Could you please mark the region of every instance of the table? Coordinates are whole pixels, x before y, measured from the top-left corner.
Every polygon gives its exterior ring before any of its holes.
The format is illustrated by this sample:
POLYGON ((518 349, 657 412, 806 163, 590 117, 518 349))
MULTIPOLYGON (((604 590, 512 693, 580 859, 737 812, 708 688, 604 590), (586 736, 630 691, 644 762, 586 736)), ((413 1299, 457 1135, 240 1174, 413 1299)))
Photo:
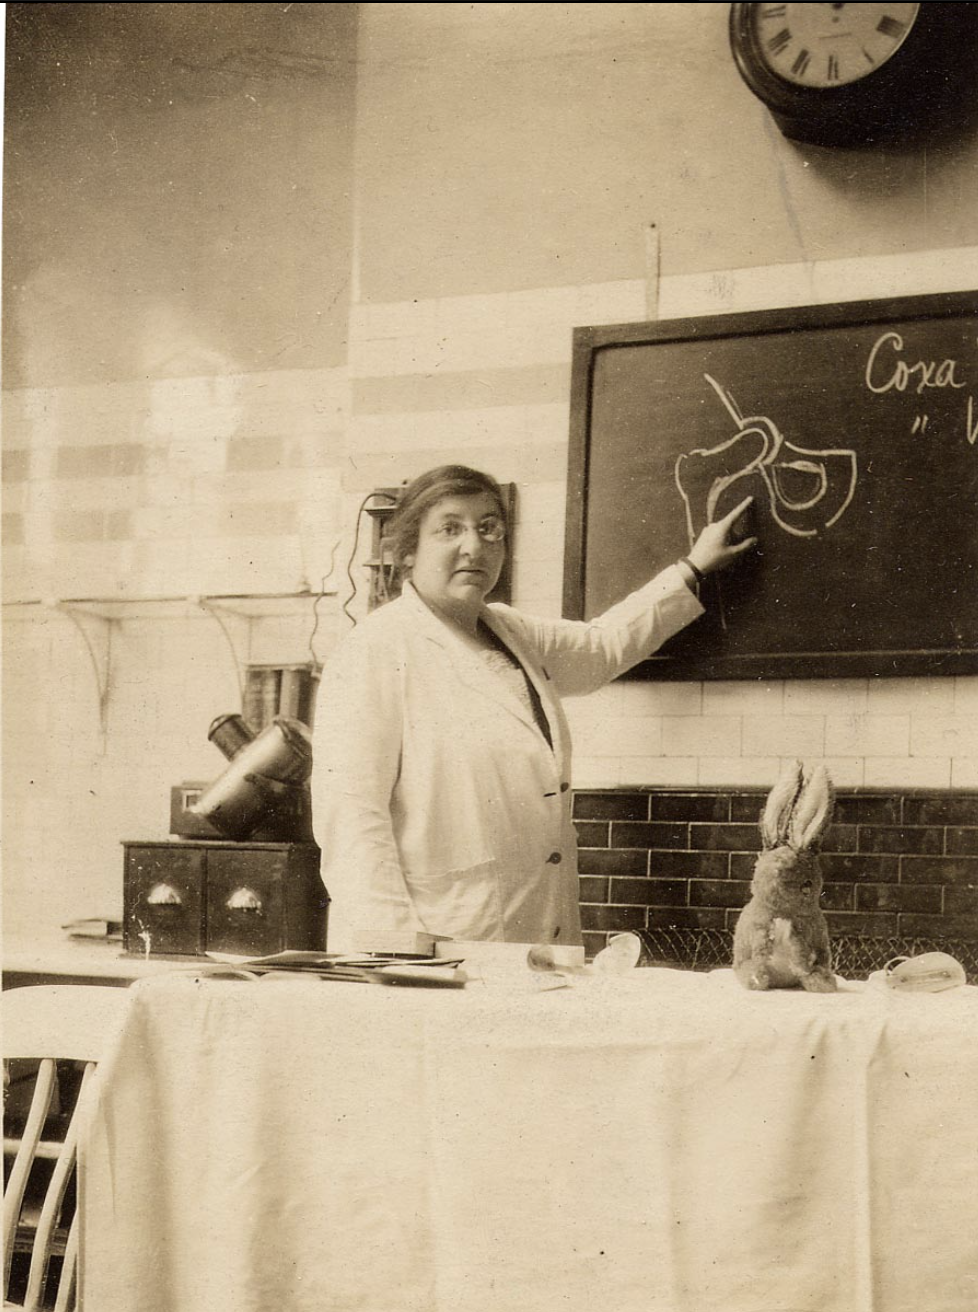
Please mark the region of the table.
POLYGON ((463 991, 404 989, 276 976, 253 982, 173 976, 135 983, 127 1021, 104 1067, 99 1101, 82 1143, 82 1312, 601 1312, 974 1312, 978 1305, 975 1205, 978 1200, 978 988, 912 996, 853 982, 836 995, 745 992, 730 973, 638 969, 626 976, 578 978, 571 987, 544 991, 535 975, 470 984, 463 991))
POLYGON ((5 936, 3 941, 2 968, 4 988, 51 983, 102 984, 127 988, 134 980, 152 975, 171 974, 177 966, 185 963, 192 967, 200 963, 193 958, 135 956, 124 953, 120 940, 93 938, 72 939, 65 936, 50 933, 29 938, 5 936))

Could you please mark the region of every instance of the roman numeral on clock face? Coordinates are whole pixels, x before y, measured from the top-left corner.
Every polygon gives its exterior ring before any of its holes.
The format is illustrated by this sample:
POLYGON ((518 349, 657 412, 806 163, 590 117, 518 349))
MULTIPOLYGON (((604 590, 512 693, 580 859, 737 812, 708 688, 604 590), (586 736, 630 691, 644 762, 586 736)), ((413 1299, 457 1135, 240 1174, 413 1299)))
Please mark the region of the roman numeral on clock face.
POLYGON ((906 29, 906 25, 898 20, 888 15, 884 15, 877 25, 877 31, 886 36, 894 40, 899 39, 904 33, 906 29))
POLYGON ((792 72, 802 76, 807 69, 811 61, 810 52, 803 48, 798 54, 792 65, 792 72))
MULTIPOLYGON (((731 10, 733 40, 740 42, 744 76, 749 80, 754 67, 761 83, 753 88, 762 100, 779 101, 807 95, 814 116, 828 111, 828 106, 860 98, 854 85, 865 80, 880 83, 875 70, 900 56, 899 70, 909 66, 913 55, 898 55, 912 41, 923 8, 920 4, 886 0, 879 4, 828 5, 805 3, 734 5, 731 10), (817 106, 814 97, 822 98, 817 106)), ((805 105, 797 104, 789 111, 801 119, 805 105)))

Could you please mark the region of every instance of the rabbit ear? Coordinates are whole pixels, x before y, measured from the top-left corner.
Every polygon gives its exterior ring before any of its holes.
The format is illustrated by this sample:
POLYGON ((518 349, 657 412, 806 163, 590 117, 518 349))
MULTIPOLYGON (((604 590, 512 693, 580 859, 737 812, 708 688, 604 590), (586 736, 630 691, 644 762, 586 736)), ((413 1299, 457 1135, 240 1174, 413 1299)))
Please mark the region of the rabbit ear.
POLYGON ((830 824, 834 805, 834 788, 824 766, 817 766, 805 781, 794 807, 789 828, 789 845, 799 851, 814 845, 830 824))
POLYGON ((770 849, 786 845, 789 840, 789 826, 794 805, 802 786, 802 762, 797 760, 790 764, 786 765, 769 795, 760 819, 760 829, 764 848, 770 849))

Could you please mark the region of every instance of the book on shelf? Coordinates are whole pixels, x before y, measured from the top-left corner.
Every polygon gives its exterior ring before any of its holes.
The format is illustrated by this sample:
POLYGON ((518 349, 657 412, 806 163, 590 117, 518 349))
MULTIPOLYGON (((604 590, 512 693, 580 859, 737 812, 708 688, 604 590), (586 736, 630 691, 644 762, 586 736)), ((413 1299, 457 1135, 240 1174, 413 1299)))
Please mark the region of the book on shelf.
POLYGON ((278 716, 298 720, 312 727, 319 673, 317 667, 311 664, 298 664, 281 666, 255 665, 247 666, 242 701, 242 716, 253 732, 258 733, 278 716))
POLYGON ((284 666, 281 673, 281 688, 279 701, 280 715, 296 719, 312 727, 318 678, 315 668, 310 665, 284 666))
POLYGON ((279 702, 282 673, 281 668, 271 667, 262 667, 261 672, 261 712, 263 728, 272 722, 279 713, 279 702))
POLYGON ((300 709, 303 698, 303 678, 305 671, 300 668, 292 667, 284 667, 281 672, 281 677, 279 703, 279 715, 294 719, 302 719, 300 709))
POLYGON ((246 672, 245 683, 242 698, 242 717, 250 729, 256 734, 264 727, 262 718, 263 710, 261 671, 258 667, 249 667, 246 672))

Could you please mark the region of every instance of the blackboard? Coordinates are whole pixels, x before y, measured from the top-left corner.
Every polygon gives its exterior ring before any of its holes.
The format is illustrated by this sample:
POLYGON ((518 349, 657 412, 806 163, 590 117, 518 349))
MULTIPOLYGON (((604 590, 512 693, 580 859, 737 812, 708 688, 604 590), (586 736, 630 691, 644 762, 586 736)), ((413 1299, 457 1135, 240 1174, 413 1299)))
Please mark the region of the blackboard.
POLYGON ((733 568, 703 585, 707 613, 631 673, 637 677, 686 679, 978 674, 978 291, 574 330, 563 614, 577 619, 595 616, 686 552, 708 516, 716 519, 751 494, 758 547, 733 568))

